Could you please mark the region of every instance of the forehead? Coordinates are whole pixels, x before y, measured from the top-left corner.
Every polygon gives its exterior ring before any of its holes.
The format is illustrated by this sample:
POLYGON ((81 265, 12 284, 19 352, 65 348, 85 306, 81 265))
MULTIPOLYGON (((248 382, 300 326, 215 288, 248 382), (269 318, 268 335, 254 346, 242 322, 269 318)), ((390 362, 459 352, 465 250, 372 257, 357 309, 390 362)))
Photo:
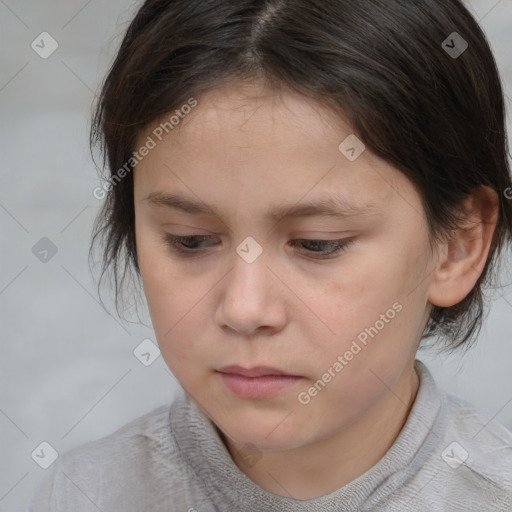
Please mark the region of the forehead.
MULTIPOLYGON (((241 81, 208 91, 198 98, 198 106, 180 122, 167 138, 169 145, 191 145, 206 144, 211 141, 225 145, 233 144, 233 148, 244 149, 237 142, 247 141, 249 146, 254 147, 259 143, 279 142, 282 150, 286 148, 284 144, 303 143, 305 138, 315 139, 324 138, 324 145, 331 143, 337 145, 340 133, 352 131, 340 116, 311 98, 283 86, 278 90, 269 89, 262 81, 253 82, 241 81)), ((164 116, 150 125, 149 129, 158 125, 164 116)))
MULTIPOLYGON (((292 200, 323 198, 322 194, 339 194, 345 201, 361 205, 367 204, 386 205, 400 187, 409 186, 403 175, 366 149, 356 161, 350 161, 340 150, 338 145, 354 132, 340 115, 310 98, 290 90, 273 91, 257 83, 243 82, 213 90, 197 98, 198 105, 180 120, 179 125, 163 134, 162 139, 137 166, 135 172, 136 191, 142 188, 145 196, 157 192, 190 192, 216 202, 233 204, 242 195, 245 201, 253 197, 263 206, 266 202, 276 204, 285 199, 292 200)), ((147 126, 138 139, 138 146, 143 143, 170 116, 164 116, 147 126)))

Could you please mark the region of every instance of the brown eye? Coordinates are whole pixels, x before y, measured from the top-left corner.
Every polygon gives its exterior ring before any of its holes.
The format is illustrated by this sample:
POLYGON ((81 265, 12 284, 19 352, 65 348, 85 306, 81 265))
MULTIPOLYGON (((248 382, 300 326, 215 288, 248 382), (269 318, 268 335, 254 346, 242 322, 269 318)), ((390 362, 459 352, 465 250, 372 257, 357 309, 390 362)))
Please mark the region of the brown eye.
POLYGON ((292 246, 301 246, 310 257, 328 257, 339 253, 345 250, 353 241, 348 239, 332 240, 318 240, 298 239, 291 242, 292 246))
POLYGON ((169 245, 172 250, 183 253, 192 253, 197 252, 203 248, 198 245, 202 242, 209 240, 216 240, 211 237, 204 235, 178 236, 173 235, 167 232, 164 237, 165 243, 169 245))

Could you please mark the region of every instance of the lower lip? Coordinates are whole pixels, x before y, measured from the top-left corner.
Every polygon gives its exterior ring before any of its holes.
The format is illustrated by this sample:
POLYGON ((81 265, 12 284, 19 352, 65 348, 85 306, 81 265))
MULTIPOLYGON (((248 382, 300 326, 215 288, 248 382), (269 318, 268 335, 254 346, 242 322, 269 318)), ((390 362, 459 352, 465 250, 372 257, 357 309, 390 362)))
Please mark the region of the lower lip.
POLYGON ((247 377, 236 374, 224 373, 220 373, 223 381, 227 388, 239 397, 257 399, 269 398, 276 395, 281 391, 297 383, 302 378, 297 376, 281 375, 271 375, 259 377, 247 377))

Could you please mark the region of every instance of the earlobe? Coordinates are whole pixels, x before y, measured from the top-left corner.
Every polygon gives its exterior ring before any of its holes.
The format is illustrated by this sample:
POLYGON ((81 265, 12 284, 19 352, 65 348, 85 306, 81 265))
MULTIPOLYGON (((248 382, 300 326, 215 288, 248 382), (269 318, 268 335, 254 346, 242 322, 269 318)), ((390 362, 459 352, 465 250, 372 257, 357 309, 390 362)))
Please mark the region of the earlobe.
POLYGON ((488 187, 480 186, 471 196, 464 201, 465 215, 459 227, 452 232, 452 237, 441 247, 439 252, 440 256, 431 283, 428 296, 429 303, 441 307, 450 307, 462 301, 473 289, 485 266, 491 245, 498 218, 499 206, 499 199, 495 191, 488 187))

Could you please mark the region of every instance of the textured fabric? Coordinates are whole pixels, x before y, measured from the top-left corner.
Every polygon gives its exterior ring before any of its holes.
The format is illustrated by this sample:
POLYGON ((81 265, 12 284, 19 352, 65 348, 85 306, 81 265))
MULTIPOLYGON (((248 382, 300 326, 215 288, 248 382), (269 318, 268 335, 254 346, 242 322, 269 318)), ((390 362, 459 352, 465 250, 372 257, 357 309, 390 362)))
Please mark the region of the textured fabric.
POLYGON ((330 494, 306 501, 297 500, 267 492, 252 481, 234 464, 214 425, 182 390, 170 406, 163 406, 135 420, 107 437, 79 447, 61 456, 53 466, 32 502, 30 512, 166 512, 175 511, 190 512, 231 511, 272 512, 310 511, 335 512, 377 511, 382 512, 458 512, 512 512, 512 433, 495 421, 479 412, 470 404, 439 389, 425 365, 416 360, 420 383, 416 398, 406 423, 392 446, 380 461, 360 477, 330 494))

